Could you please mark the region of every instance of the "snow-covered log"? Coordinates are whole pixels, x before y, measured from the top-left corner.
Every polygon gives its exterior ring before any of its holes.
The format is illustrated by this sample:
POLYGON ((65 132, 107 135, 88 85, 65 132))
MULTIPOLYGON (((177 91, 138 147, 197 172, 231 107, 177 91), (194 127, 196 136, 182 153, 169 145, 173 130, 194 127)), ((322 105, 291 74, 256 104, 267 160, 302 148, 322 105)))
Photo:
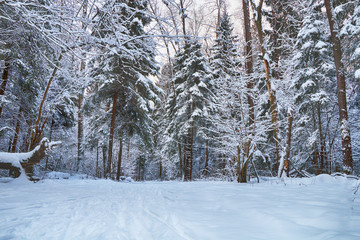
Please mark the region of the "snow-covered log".
POLYGON ((9 169, 9 175, 15 178, 19 177, 21 173, 21 168, 25 169, 25 173, 31 178, 32 170, 34 164, 40 163, 41 159, 43 159, 54 146, 61 144, 61 142, 49 142, 48 138, 43 138, 38 146, 33 149, 32 151, 24 153, 12 153, 0 152, 0 169, 9 169))

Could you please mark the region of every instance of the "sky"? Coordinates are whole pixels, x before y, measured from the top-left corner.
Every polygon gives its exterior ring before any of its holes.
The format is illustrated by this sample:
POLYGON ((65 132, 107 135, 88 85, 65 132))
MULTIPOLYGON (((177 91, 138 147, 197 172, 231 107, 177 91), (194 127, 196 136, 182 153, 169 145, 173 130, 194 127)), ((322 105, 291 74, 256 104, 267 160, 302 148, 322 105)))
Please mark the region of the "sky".
MULTIPOLYGON (((192 34, 194 35, 198 35, 206 38, 206 44, 204 41, 204 44, 212 45, 212 41, 215 36, 215 28, 217 18, 216 5, 216 0, 190 0, 184 2, 186 7, 186 3, 191 4, 188 8, 188 14, 189 16, 187 20, 187 28, 192 26, 196 20, 194 17, 194 12, 204 15, 205 20, 202 20, 203 23, 199 31, 201 32, 198 34, 192 34)), ((229 12, 234 29, 233 34, 237 35, 241 38, 242 33, 241 20, 242 22, 241 0, 224 0, 226 4, 228 12, 229 12)), ((166 54, 165 49, 161 45, 163 41, 158 41, 159 45, 158 47, 160 55, 156 58, 159 63, 168 61, 166 56, 160 56, 166 54)))

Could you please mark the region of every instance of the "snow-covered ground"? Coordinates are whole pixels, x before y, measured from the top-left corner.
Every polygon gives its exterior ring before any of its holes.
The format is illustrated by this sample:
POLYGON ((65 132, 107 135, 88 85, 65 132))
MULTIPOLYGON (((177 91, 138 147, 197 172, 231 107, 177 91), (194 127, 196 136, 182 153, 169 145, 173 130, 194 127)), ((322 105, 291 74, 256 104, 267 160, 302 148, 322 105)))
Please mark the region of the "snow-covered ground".
POLYGON ((75 239, 168 240, 184 239, 201 240, 233 240, 242 239, 246 240, 265 239, 310 240, 314 239, 355 240, 360 239, 360 190, 355 193, 355 188, 360 181, 350 180, 340 177, 334 178, 324 174, 314 178, 304 179, 288 179, 284 182, 277 180, 265 181, 259 184, 242 184, 223 182, 170 182, 120 183, 107 180, 88 180, 70 179, 41 181, 35 184, 19 179, 6 183, 0 183, 0 239, 75 239))

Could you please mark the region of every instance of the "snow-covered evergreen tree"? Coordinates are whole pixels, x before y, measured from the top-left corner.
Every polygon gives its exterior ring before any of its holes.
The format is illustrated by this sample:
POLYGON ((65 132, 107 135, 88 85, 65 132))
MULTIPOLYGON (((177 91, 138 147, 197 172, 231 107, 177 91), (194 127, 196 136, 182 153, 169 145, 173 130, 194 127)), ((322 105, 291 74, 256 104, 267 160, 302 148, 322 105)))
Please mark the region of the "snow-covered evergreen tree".
MULTIPOLYGON (((179 140, 183 152, 184 160, 183 158, 184 179, 191 182, 192 176, 192 171, 194 156, 194 141, 200 137, 204 137, 204 130, 208 116, 213 110, 213 94, 210 89, 211 83, 208 74, 208 69, 207 62, 201 51, 201 45, 195 40, 188 40, 183 50, 178 53, 175 58, 174 69, 174 75, 173 82, 175 90, 169 97, 167 105, 167 115, 169 123, 166 133, 170 139, 169 144, 176 144, 179 140)), ((172 145, 166 146, 170 151, 172 145)))
POLYGON ((321 10, 323 4, 318 4, 314 3, 306 8, 306 15, 304 18, 303 23, 297 38, 297 47, 300 51, 294 56, 295 70, 294 85, 296 89, 295 103, 298 108, 300 120, 299 122, 300 128, 295 131, 299 133, 302 127, 301 137, 297 139, 298 143, 297 156, 303 158, 308 159, 305 154, 312 153, 313 166, 317 172, 326 172, 327 155, 325 139, 325 135, 328 134, 326 127, 328 127, 325 121, 326 116, 331 116, 333 111, 332 107, 332 103, 336 102, 335 89, 335 78, 334 64, 332 60, 332 53, 329 30, 327 32, 326 17, 321 10))
POLYGON ((210 49, 212 54, 210 58, 211 76, 214 83, 215 93, 217 97, 217 103, 216 103, 218 111, 216 115, 212 116, 212 124, 219 127, 213 132, 218 132, 218 134, 214 135, 216 142, 212 141, 217 153, 216 159, 218 158, 216 169, 217 175, 234 178, 236 174, 233 158, 235 155, 237 144, 232 141, 229 141, 229 134, 232 135, 233 131, 226 131, 227 127, 223 126, 229 124, 236 127, 242 119, 240 112, 240 99, 237 91, 241 85, 240 72, 241 63, 238 48, 238 41, 237 36, 233 35, 233 27, 230 21, 230 17, 225 10, 220 18, 219 28, 216 31, 216 37, 214 46, 210 49))
MULTIPOLYGON (((348 75, 347 76, 349 80, 349 104, 350 126, 353 132, 353 139, 352 144, 354 157, 360 156, 360 124, 358 116, 360 109, 360 41, 360 2, 354 1, 352 7, 353 5, 353 13, 345 23, 340 33, 341 39, 343 44, 344 60, 348 75)), ((355 161, 354 164, 354 169, 356 172, 360 172, 360 163, 355 161)))
POLYGON ((115 133, 120 138, 128 139, 135 134, 139 135, 145 143, 151 144, 151 130, 153 122, 149 114, 152 108, 151 101, 158 101, 157 92, 157 88, 148 76, 156 73, 157 69, 154 58, 155 56, 155 44, 150 36, 145 32, 144 28, 151 20, 146 12, 147 8, 147 1, 138 1, 114 0, 112 1, 107 1, 101 9, 97 19, 98 23, 96 28, 93 32, 94 37, 100 47, 100 51, 97 57, 93 61, 93 70, 92 75, 94 80, 91 84, 97 85, 97 90, 92 95, 92 99, 98 103, 98 107, 109 105, 108 111, 111 111, 111 116, 109 136, 108 171, 108 175, 111 176, 112 146, 115 133))

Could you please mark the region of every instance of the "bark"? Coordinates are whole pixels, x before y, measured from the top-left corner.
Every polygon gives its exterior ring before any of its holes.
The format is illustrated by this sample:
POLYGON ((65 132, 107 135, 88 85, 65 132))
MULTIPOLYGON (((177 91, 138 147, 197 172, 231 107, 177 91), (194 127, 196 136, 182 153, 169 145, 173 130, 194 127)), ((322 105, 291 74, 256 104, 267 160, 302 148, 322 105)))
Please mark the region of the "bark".
MULTIPOLYGON (((49 141, 51 142, 52 140, 53 127, 55 123, 54 118, 53 116, 52 119, 50 129, 49 141)), ((45 171, 46 170, 48 169, 48 157, 46 157, 45 171)))
POLYGON ((184 180, 187 181, 191 181, 192 179, 192 173, 193 155, 193 127, 190 128, 186 138, 186 140, 184 150, 184 180))
POLYGON ((163 169, 162 171, 163 166, 162 168, 162 163, 160 160, 159 167, 159 178, 161 181, 162 177, 162 173, 163 169))
MULTIPOLYGON (((249 112, 248 127, 249 131, 245 134, 247 138, 245 148, 246 155, 246 159, 244 159, 244 165, 241 169, 239 164, 238 167, 238 182, 246 182, 247 176, 247 167, 250 155, 250 149, 252 144, 253 130, 254 123, 255 117, 254 109, 255 105, 252 93, 254 86, 254 82, 252 76, 253 71, 252 44, 252 39, 250 23, 249 4, 249 0, 242 0, 244 21, 243 30, 245 37, 246 44, 245 53, 246 58, 245 61, 245 70, 247 75, 249 79, 247 83, 247 99, 249 108, 249 112)), ((240 148, 238 145, 238 164, 240 161, 240 148)))
POLYGON ((16 125, 14 138, 13 140, 11 152, 14 153, 16 152, 17 141, 18 141, 20 129, 20 123, 22 112, 22 108, 20 107, 19 111, 16 125))
POLYGON ((103 178, 106 178, 106 170, 107 154, 107 147, 105 144, 103 147, 102 145, 103 160, 103 178))
MULTIPOLYGON (((320 174, 319 169, 319 156, 317 144, 317 141, 315 141, 314 144, 313 161, 313 163, 315 170, 316 175, 320 174)), ((313 130, 316 131, 317 129, 316 123, 316 119, 314 110, 314 106, 312 106, 312 110, 313 126, 313 130)))
POLYGON ((342 55, 341 44, 340 39, 337 34, 339 30, 335 28, 335 20, 332 12, 333 10, 331 5, 330 0, 324 0, 325 6, 330 28, 331 38, 333 45, 333 49, 334 61, 336 69, 337 75, 337 91, 339 112, 341 128, 342 151, 343 155, 343 169, 346 174, 353 174, 353 165, 352 152, 350 130, 348 120, 347 104, 346 97, 346 86, 345 71, 344 66, 342 62, 342 55))
MULTIPOLYGON (((80 169, 80 166, 84 159, 83 134, 83 118, 81 110, 82 108, 83 96, 84 92, 82 88, 78 96, 78 144, 77 148, 78 152, 77 161, 77 171, 81 170, 80 169)), ((83 10, 82 14, 82 18, 86 20, 87 12, 87 0, 83 2, 82 10, 83 10)), ((80 65, 80 69, 79 70, 81 75, 85 67, 85 62, 81 59, 80 65)), ((84 30, 86 29, 86 25, 84 21, 82 23, 82 29, 84 30)))
POLYGON ((76 171, 79 171, 80 169, 81 162, 83 162, 84 158, 83 138, 83 117, 81 111, 83 98, 82 94, 79 94, 78 97, 78 136, 78 141, 77 148, 78 152, 77 161, 77 167, 76 171))
POLYGON ((240 182, 241 176, 240 178, 241 174, 241 158, 240 154, 241 156, 240 146, 237 146, 237 181, 240 182))
POLYGON ((206 150, 205 157, 205 177, 207 177, 209 169, 208 170, 209 156, 209 140, 206 140, 206 148, 205 152, 206 150))
POLYGON ((321 112, 320 106, 319 105, 317 106, 318 122, 319 135, 320 151, 320 173, 324 173, 326 172, 325 167, 325 154, 326 156, 325 149, 323 136, 322 129, 321 112))
MULTIPOLYGON (((39 143, 43 128, 40 125, 40 123, 42 115, 42 111, 47 95, 48 91, 53 80, 58 70, 58 66, 55 66, 55 67, 51 75, 45 90, 42 100, 40 104, 37 120, 35 124, 35 131, 33 131, 31 139, 30 148, 30 150, 34 149, 37 144, 39 143)), ((58 59, 58 61, 59 63, 62 58, 62 54, 61 54, 58 59)))
POLYGON ((279 28, 277 21, 277 16, 275 8, 275 4, 274 0, 271 0, 271 4, 272 12, 271 10, 272 16, 272 25, 273 29, 272 31, 274 46, 275 47, 274 52, 274 57, 275 67, 273 72, 274 72, 273 76, 274 76, 278 79, 280 78, 279 69, 278 70, 279 62, 279 55, 280 57, 279 50, 279 44, 278 40, 279 28))
POLYGON ((119 181, 120 179, 121 171, 122 155, 123 145, 121 137, 119 142, 120 144, 118 158, 117 171, 116 180, 119 181))
POLYGON ((265 50, 262 23, 262 6, 264 1, 262 0, 261 0, 256 8, 257 13, 256 16, 254 15, 256 27, 257 27, 259 41, 261 46, 260 45, 264 64, 266 76, 266 86, 267 86, 270 103, 270 110, 272 117, 273 131, 275 144, 276 158, 275 169, 279 169, 278 168, 280 161, 279 139, 278 136, 278 123, 277 104, 275 94, 275 90, 273 90, 271 85, 270 64, 268 60, 269 55, 267 55, 265 50))
POLYGON ((10 137, 8 145, 8 150, 6 151, 10 153, 11 151, 13 139, 10 137))
MULTIPOLYGON (((6 86, 8 81, 8 76, 10 65, 11 64, 7 61, 5 61, 5 67, 3 71, 2 78, 2 83, 0 89, 0 97, 5 95, 6 86)), ((0 116, 1 118, 2 109, 2 105, 0 105, 0 116)))
POLYGON ((188 171, 189 173, 188 164, 188 145, 187 147, 188 143, 187 138, 186 136, 184 139, 184 144, 183 159, 184 163, 183 161, 184 175, 184 181, 188 181, 188 174, 189 176, 188 171))
MULTIPOLYGON (((216 1, 217 9, 217 16, 216 29, 217 30, 218 29, 220 25, 221 11, 223 3, 223 0, 218 0, 216 1)), ((216 30, 216 34, 216 35, 218 34, 216 30)))
POLYGON ((189 172, 190 181, 192 180, 192 176, 193 162, 193 143, 194 135, 193 137, 194 132, 194 128, 191 128, 191 132, 190 147, 190 174, 189 172))
POLYGON ((138 157, 138 172, 137 181, 140 181, 141 179, 141 157, 138 157))
POLYGON ((7 170, 9 170, 9 177, 17 178, 18 177, 21 175, 21 169, 19 167, 15 166, 10 163, 6 163, 0 162, 0 169, 7 170))
POLYGON ((180 0, 180 6, 181 16, 182 26, 183 36, 184 34, 185 45, 186 45, 188 40, 190 40, 190 38, 191 37, 187 36, 186 29, 186 15, 184 5, 184 0, 180 0))
POLYGON ((181 145, 182 144, 178 143, 178 147, 179 163, 180 173, 180 177, 183 178, 184 174, 184 170, 182 156, 181 145))
POLYGON ((99 147, 97 147, 96 150, 96 174, 95 172, 96 177, 99 177, 99 170, 98 172, 99 168, 99 147))
POLYGON ((27 120, 28 127, 27 134, 24 140, 25 144, 24 143, 23 151, 29 151, 30 144, 31 138, 32 125, 32 121, 31 118, 28 122, 27 120))
POLYGON ((279 167, 278 177, 279 176, 281 178, 284 171, 289 178, 289 163, 291 147, 292 128, 293 120, 293 110, 289 110, 288 117, 287 136, 285 152, 285 154, 282 166, 279 167))
POLYGON ((247 170, 249 161, 247 159, 241 168, 240 171, 240 183, 246 183, 247 181, 247 170))
POLYGON ((116 109, 118 94, 117 90, 114 94, 113 99, 112 113, 110 129, 109 143, 108 154, 108 159, 107 174, 108 178, 111 178, 111 169, 112 159, 113 143, 114 135, 115 123, 116 109))

